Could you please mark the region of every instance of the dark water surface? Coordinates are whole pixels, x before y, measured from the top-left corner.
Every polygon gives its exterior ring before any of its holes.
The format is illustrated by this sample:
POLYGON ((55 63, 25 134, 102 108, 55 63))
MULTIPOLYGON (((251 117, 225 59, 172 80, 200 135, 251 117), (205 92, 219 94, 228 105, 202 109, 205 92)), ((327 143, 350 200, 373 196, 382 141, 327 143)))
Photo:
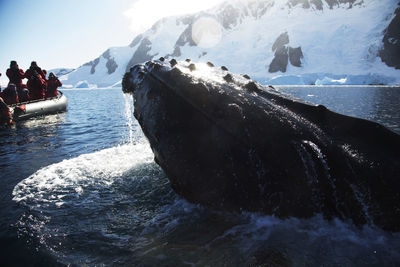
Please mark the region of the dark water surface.
MULTIPOLYGON (((350 224, 336 220, 326 221, 319 216, 306 220, 290 219, 284 220, 253 213, 240 214, 215 211, 188 203, 173 192, 165 175, 155 163, 150 149, 132 115, 132 101, 130 97, 124 97, 119 89, 98 89, 94 90, 64 90, 69 102, 68 112, 22 122, 12 129, 0 129, 0 266, 53 266, 58 265, 99 266, 258 266, 263 263, 269 266, 400 266, 400 235, 386 232, 371 227, 357 228, 350 224)), ((400 88, 380 87, 280 87, 279 90, 311 102, 322 104, 338 112, 380 122, 400 134, 400 88)))

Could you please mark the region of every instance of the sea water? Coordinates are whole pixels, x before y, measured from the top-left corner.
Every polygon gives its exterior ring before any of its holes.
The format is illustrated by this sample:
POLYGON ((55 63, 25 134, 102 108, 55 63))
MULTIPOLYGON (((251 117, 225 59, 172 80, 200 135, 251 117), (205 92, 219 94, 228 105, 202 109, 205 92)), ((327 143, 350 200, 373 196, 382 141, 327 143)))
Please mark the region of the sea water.
MULTIPOLYGON (((224 212, 189 203, 174 193, 166 176, 155 162, 149 145, 133 115, 133 105, 131 95, 124 96, 120 89, 64 90, 69 102, 68 111, 62 114, 52 115, 19 123, 13 129, 0 129, 0 194, 1 198, 0 265, 29 265, 52 266, 56 265, 101 266, 258 266, 369 266, 395 266, 400 264, 400 234, 386 232, 373 227, 356 227, 350 223, 338 220, 326 221, 320 216, 305 220, 291 218, 284 220, 261 214, 224 212)), ((281 91, 313 103, 322 104, 338 112, 380 122, 394 131, 400 132, 400 88, 380 87, 278 87, 281 91)))

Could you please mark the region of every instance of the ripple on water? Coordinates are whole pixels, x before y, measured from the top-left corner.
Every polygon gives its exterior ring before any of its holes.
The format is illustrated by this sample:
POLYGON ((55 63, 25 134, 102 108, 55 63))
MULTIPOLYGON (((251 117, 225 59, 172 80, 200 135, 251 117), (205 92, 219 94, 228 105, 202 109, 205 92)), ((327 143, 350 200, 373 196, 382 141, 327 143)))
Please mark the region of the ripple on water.
MULTIPOLYGON (((148 144, 143 142, 141 130, 132 116, 132 97, 125 97, 125 110, 126 120, 111 123, 105 115, 101 119, 89 120, 87 109, 73 108, 83 106, 72 103, 85 97, 74 98, 71 91, 71 108, 66 115, 56 118, 53 129, 51 123, 43 129, 43 135, 56 133, 57 138, 63 138, 62 147, 76 156, 42 168, 17 184, 13 191, 13 200, 23 207, 24 212, 15 225, 21 235, 39 240, 42 247, 50 252, 60 262, 81 265, 119 265, 142 266, 164 265, 179 266, 185 265, 214 266, 269 266, 396 266, 400 265, 400 236, 369 227, 359 228, 340 220, 326 221, 320 216, 305 220, 290 218, 285 220, 253 213, 234 213, 217 211, 191 204, 177 196, 172 190, 166 176, 153 160, 153 155, 148 144), (121 136, 127 144, 91 152, 95 149, 83 149, 83 145, 104 142, 110 143, 110 139, 119 141, 121 136), (94 127, 96 131, 89 131, 89 127, 94 127), (66 121, 63 116, 69 116, 66 121)), ((306 92, 318 100, 322 93, 331 91, 314 88, 306 92)), ((42 130, 31 121, 26 131, 29 137, 32 131, 42 130)), ((96 106, 91 110, 98 112, 106 107, 101 101, 93 101, 96 106)), ((362 116, 379 115, 379 110, 371 108, 362 116)), ((399 126, 396 113, 391 118, 394 124, 399 126)), ((103 93, 115 94, 112 90, 103 93)), ((115 117, 121 116, 121 109, 115 117)), ((23 126, 18 134, 25 131, 23 126)), ((100 112, 108 114, 108 109, 100 112)), ((383 98, 378 94, 376 100, 383 98)), ((101 149, 101 145, 94 148, 101 149)))

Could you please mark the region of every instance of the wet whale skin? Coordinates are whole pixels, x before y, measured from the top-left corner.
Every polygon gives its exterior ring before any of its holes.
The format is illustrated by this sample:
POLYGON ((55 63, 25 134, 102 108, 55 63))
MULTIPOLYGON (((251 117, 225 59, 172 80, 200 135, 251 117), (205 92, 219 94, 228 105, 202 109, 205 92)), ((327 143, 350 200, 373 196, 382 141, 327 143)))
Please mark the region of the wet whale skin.
POLYGON ((149 141, 157 162, 166 173, 175 192, 191 202, 228 210, 261 212, 283 218, 292 217, 307 218, 321 213, 327 219, 338 218, 351 221, 357 225, 369 224, 391 231, 400 231, 400 139, 399 135, 374 122, 334 113, 323 106, 307 104, 280 93, 271 87, 261 85, 249 79, 247 75, 232 74, 227 69, 215 67, 211 64, 169 61, 163 59, 134 66, 123 78, 123 91, 132 94, 134 98, 134 114, 149 141))

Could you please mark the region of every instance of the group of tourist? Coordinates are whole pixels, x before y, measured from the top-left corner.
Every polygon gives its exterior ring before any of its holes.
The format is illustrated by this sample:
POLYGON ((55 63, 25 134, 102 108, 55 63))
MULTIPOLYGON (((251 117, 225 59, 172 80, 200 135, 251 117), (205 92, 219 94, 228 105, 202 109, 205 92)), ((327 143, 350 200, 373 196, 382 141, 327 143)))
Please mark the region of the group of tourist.
POLYGON ((1 118, 0 124, 5 123, 12 124, 12 119, 8 105, 10 105, 33 100, 37 100, 54 97, 58 96, 58 87, 62 86, 62 84, 56 76, 52 72, 46 77, 46 71, 40 68, 35 61, 32 61, 29 69, 24 72, 18 65, 16 61, 11 61, 9 70, 7 68, 6 74, 9 79, 9 82, 6 88, 2 91, 0 86, 0 120, 1 118), (23 78, 28 80, 26 84, 23 83, 23 78))

